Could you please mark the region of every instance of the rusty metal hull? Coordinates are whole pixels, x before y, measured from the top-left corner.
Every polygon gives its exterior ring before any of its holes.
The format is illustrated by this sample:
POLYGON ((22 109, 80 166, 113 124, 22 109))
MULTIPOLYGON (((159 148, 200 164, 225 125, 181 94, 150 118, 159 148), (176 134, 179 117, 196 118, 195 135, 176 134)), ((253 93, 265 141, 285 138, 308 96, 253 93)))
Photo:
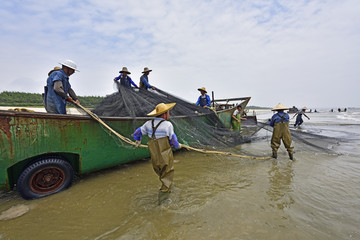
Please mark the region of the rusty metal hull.
MULTIPOLYGON (((81 174, 98 170, 140 159, 150 157, 149 151, 145 148, 136 148, 122 142, 110 133, 102 128, 101 125, 94 121, 89 116, 75 115, 59 115, 43 113, 35 113, 4 111, 0 111, 0 189, 10 189, 15 183, 22 170, 30 163, 47 156, 60 156, 68 160, 77 173, 81 174)), ((134 130, 133 119, 129 118, 102 118, 110 127, 124 136, 130 138, 134 130)), ((147 118, 137 118, 136 123, 137 127, 148 119, 147 118)))

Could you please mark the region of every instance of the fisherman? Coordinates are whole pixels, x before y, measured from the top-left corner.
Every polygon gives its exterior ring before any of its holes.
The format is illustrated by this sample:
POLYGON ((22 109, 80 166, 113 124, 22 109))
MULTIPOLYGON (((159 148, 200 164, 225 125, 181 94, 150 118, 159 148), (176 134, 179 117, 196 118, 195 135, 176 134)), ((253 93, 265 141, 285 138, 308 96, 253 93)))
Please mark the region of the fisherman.
POLYGON ((143 73, 142 71, 143 75, 140 78, 140 80, 139 87, 144 89, 148 89, 150 88, 154 90, 156 89, 155 87, 150 85, 149 83, 148 76, 152 70, 151 70, 147 67, 145 67, 143 73))
POLYGON ((205 88, 206 87, 201 87, 203 88, 198 88, 198 92, 199 90, 201 94, 198 99, 196 103, 196 106, 199 106, 200 104, 201 107, 208 108, 210 107, 211 103, 210 97, 206 94, 207 92, 205 88))
POLYGON ((71 60, 66 60, 61 63, 62 67, 61 69, 54 68, 54 70, 50 71, 48 75, 47 84, 45 88, 44 98, 45 104, 45 108, 48 113, 62 114, 66 114, 66 101, 70 101, 70 102, 74 101, 79 104, 80 102, 77 97, 71 86, 69 81, 69 77, 77 70, 77 65, 71 60))
POLYGON ((232 124, 233 130, 241 130, 241 120, 247 120, 246 118, 242 117, 241 118, 242 110, 242 106, 240 105, 238 105, 236 110, 233 112, 232 117, 232 124))
POLYGON ((277 113, 273 115, 270 121, 270 126, 274 127, 273 128, 273 132, 271 140, 272 156, 272 157, 276 159, 277 157, 277 151, 280 146, 282 140, 284 145, 288 152, 289 156, 290 159, 293 160, 293 148, 291 145, 292 142, 289 127, 289 114, 285 113, 284 110, 288 110, 290 108, 288 108, 283 105, 279 103, 276 107, 271 110, 273 111, 277 111, 277 113))
POLYGON ((308 118, 309 121, 310 119, 305 113, 305 112, 307 109, 307 108, 305 105, 302 109, 295 113, 295 114, 292 118, 292 119, 296 116, 297 116, 296 121, 294 125, 294 127, 298 126, 299 128, 300 126, 303 122, 302 115, 303 115, 308 118))
POLYGON ((138 87, 132 80, 128 75, 131 74, 128 70, 127 67, 123 67, 121 71, 119 71, 120 75, 119 76, 114 78, 114 80, 116 83, 130 88, 132 84, 135 88, 139 88, 138 87))
POLYGON ((139 146, 141 142, 141 136, 147 134, 150 139, 148 143, 148 147, 151 154, 151 157, 153 168, 162 183, 159 193, 159 204, 161 196, 165 196, 170 193, 173 180, 174 173, 173 160, 173 156, 172 147, 177 148, 181 147, 174 132, 174 129, 172 123, 168 121, 170 116, 170 110, 174 107, 176 103, 159 103, 153 111, 146 115, 151 116, 155 116, 155 118, 146 122, 145 124, 135 130, 133 136, 139 146))

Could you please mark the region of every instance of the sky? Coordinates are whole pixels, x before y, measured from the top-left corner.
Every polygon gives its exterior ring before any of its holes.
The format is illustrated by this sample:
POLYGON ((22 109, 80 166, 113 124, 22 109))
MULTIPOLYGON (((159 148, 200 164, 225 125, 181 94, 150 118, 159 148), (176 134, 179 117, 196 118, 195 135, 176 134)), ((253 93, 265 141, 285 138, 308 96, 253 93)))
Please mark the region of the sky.
POLYGON ((105 96, 114 92, 113 80, 124 65, 129 69, 133 82, 137 83, 145 66, 153 70, 148 77, 151 85, 195 103, 199 95, 198 88, 205 87, 210 95, 214 92, 215 99, 225 98, 252 97, 249 105, 273 107, 279 103, 289 106, 314 108, 319 107, 360 107, 360 0, 354 0, 143 0, 51 0, 1 0, 0 9, 0 91, 14 91, 42 93, 48 72, 63 60, 72 59, 80 70, 70 77, 71 86, 79 96, 105 96))

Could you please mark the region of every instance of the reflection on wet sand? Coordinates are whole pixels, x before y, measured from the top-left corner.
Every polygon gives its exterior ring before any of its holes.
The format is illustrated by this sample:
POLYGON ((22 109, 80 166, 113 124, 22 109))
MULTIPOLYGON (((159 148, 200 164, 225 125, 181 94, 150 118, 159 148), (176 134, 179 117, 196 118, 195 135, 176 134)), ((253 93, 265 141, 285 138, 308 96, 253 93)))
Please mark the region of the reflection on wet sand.
POLYGON ((283 162, 278 162, 277 160, 273 160, 271 169, 268 171, 269 177, 269 188, 266 192, 269 198, 269 205, 272 207, 276 207, 281 210, 285 208, 289 208, 291 204, 294 204, 294 200, 291 195, 293 191, 291 186, 293 175, 293 171, 292 167, 293 163, 291 160, 283 162))

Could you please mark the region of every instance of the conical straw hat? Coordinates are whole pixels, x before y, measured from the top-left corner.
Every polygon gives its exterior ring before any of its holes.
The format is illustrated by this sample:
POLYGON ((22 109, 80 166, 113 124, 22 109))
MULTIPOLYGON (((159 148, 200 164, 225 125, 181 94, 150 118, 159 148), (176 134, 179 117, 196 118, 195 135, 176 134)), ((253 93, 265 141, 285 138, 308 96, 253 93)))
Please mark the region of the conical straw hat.
POLYGON ((176 103, 172 103, 164 104, 166 103, 161 103, 159 104, 158 104, 154 110, 148 114, 146 115, 151 116, 158 116, 170 110, 174 107, 176 103))
POLYGON ((61 67, 54 67, 54 69, 49 72, 48 75, 49 76, 50 76, 52 72, 57 71, 61 69, 61 67))
POLYGON ((286 107, 280 103, 279 104, 275 106, 272 110, 272 111, 283 110, 287 110, 290 108, 286 107))
POLYGON ((128 74, 132 74, 128 71, 127 67, 123 67, 121 71, 118 72, 120 73, 124 73, 124 72, 128 74))
POLYGON ((153 70, 151 70, 147 67, 145 67, 143 72, 141 73, 151 72, 153 70))
POLYGON ((198 88, 198 91, 204 91, 206 94, 207 92, 205 88, 206 87, 201 87, 203 88, 198 88))

